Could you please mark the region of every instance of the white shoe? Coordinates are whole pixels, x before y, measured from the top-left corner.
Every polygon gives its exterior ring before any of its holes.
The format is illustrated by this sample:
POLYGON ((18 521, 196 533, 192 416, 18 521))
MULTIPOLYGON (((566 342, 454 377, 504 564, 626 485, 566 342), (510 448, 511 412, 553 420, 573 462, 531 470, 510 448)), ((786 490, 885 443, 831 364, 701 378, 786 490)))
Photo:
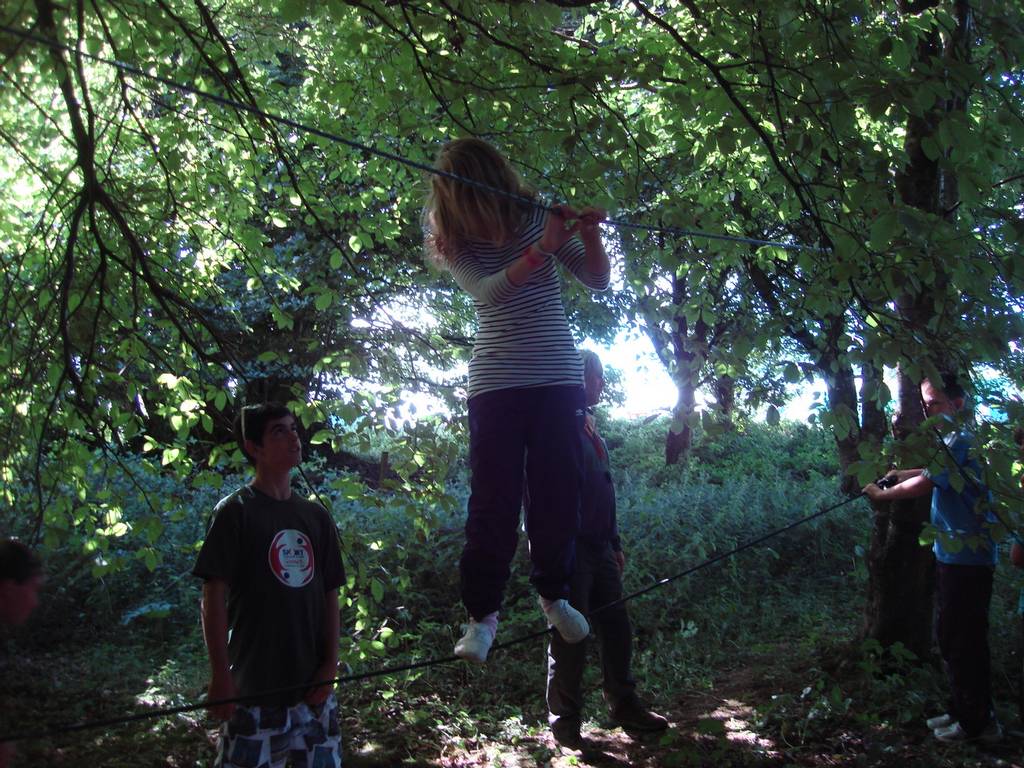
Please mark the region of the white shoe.
POLYGON ((955 721, 953 717, 950 714, 946 713, 941 715, 930 718, 926 720, 926 725, 928 729, 933 731, 951 726, 955 721))
POLYGON ((463 659, 481 664, 485 662, 489 651, 494 640, 496 632, 491 626, 471 619, 466 628, 464 635, 455 645, 454 654, 463 659))
POLYGON ((585 617, 568 603, 567 599, 561 599, 550 602, 547 608, 544 607, 544 602, 542 597, 541 607, 550 625, 554 627, 567 643, 574 644, 581 642, 590 634, 590 627, 585 617))
POLYGON ((936 729, 934 733, 935 738, 944 742, 957 742, 971 740, 975 740, 991 744, 997 743, 1003 739, 1003 729, 998 720, 992 719, 983 731, 975 737, 969 737, 958 721, 947 727, 936 729))
POLYGON ((945 727, 936 728, 933 732, 935 738, 944 742, 955 742, 968 740, 967 733, 958 722, 955 722, 945 727))

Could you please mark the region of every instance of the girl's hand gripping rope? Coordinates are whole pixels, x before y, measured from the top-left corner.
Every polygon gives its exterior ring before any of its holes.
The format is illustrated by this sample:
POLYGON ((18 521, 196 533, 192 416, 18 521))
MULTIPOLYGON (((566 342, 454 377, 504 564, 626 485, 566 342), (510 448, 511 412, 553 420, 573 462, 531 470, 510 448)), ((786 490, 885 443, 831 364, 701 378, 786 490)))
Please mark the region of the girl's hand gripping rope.
POLYGON ((550 210, 546 219, 544 232, 538 245, 539 250, 546 254, 553 254, 573 236, 580 227, 580 212, 567 205, 554 205, 550 210))
POLYGON ((600 224, 606 220, 607 212, 600 208, 588 206, 580 210, 578 222, 578 230, 581 238, 585 244, 589 241, 599 241, 600 237, 600 224))

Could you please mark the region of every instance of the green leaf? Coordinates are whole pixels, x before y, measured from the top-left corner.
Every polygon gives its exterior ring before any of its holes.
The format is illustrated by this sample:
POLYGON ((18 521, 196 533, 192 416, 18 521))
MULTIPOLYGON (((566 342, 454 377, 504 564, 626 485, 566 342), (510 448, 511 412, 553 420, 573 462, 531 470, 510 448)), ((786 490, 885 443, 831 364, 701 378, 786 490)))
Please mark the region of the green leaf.
POLYGON ((892 40, 892 45, 891 60, 894 67, 898 70, 905 71, 909 67, 911 59, 910 49, 906 42, 900 38, 894 37, 892 40))
POLYGON ((282 0, 280 11, 281 19, 286 23, 293 23, 299 21, 304 18, 308 10, 307 0, 282 0))
POLYGON ((921 148, 926 157, 930 160, 934 161, 940 158, 942 154, 941 148, 936 140, 930 136, 924 136, 921 141, 921 148))
POLYGON ((317 445, 330 443, 333 437, 333 433, 329 430, 323 429, 315 433, 308 441, 310 445, 317 445))
POLYGON ((372 597, 378 603, 382 601, 384 597, 384 585, 378 578, 372 578, 370 584, 372 597))
POLYGON ((157 382, 169 389, 173 390, 177 387, 180 380, 179 378, 170 373, 162 373, 157 378, 157 382))
POLYGON ((278 307, 277 304, 272 304, 270 307, 271 314, 276 324, 283 330, 294 330, 294 321, 291 315, 285 312, 278 307))
POLYGON ((890 210, 883 213, 876 218, 871 227, 870 234, 870 246, 873 250, 883 252, 887 250, 892 240, 901 229, 899 223, 897 215, 895 211, 890 210))

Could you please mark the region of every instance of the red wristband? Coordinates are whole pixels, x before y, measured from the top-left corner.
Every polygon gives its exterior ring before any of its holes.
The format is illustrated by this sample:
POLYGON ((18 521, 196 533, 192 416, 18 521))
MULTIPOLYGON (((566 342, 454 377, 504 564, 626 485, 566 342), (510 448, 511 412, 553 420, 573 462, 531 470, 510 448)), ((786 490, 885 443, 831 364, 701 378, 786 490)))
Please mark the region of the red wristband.
POLYGON ((537 248, 531 244, 524 252, 523 255, 529 265, 534 268, 540 266, 545 259, 545 255, 537 248))

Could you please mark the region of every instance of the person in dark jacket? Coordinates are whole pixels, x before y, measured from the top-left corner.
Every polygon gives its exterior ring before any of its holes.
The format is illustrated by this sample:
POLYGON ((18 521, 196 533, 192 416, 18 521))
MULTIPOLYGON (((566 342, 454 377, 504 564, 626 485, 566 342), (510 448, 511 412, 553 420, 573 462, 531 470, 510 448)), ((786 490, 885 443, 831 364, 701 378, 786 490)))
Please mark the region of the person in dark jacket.
MULTIPOLYGON (((621 576, 626 562, 617 528, 615 495, 606 443, 598 433, 591 408, 599 402, 603 388, 603 367, 597 354, 583 350, 585 392, 588 411, 584 423, 583 448, 583 480, 575 566, 570 585, 570 604, 584 614, 618 600, 623 593, 621 576)), ((663 730, 668 724, 665 718, 648 710, 639 699, 630 667, 632 648, 632 628, 624 603, 594 613, 590 619, 599 643, 604 696, 614 722, 626 730, 652 732, 663 730)), ((554 632, 548 650, 547 701, 550 725, 555 741, 574 750, 583 744, 580 733, 583 705, 582 681, 586 652, 585 643, 571 644, 554 632)))

